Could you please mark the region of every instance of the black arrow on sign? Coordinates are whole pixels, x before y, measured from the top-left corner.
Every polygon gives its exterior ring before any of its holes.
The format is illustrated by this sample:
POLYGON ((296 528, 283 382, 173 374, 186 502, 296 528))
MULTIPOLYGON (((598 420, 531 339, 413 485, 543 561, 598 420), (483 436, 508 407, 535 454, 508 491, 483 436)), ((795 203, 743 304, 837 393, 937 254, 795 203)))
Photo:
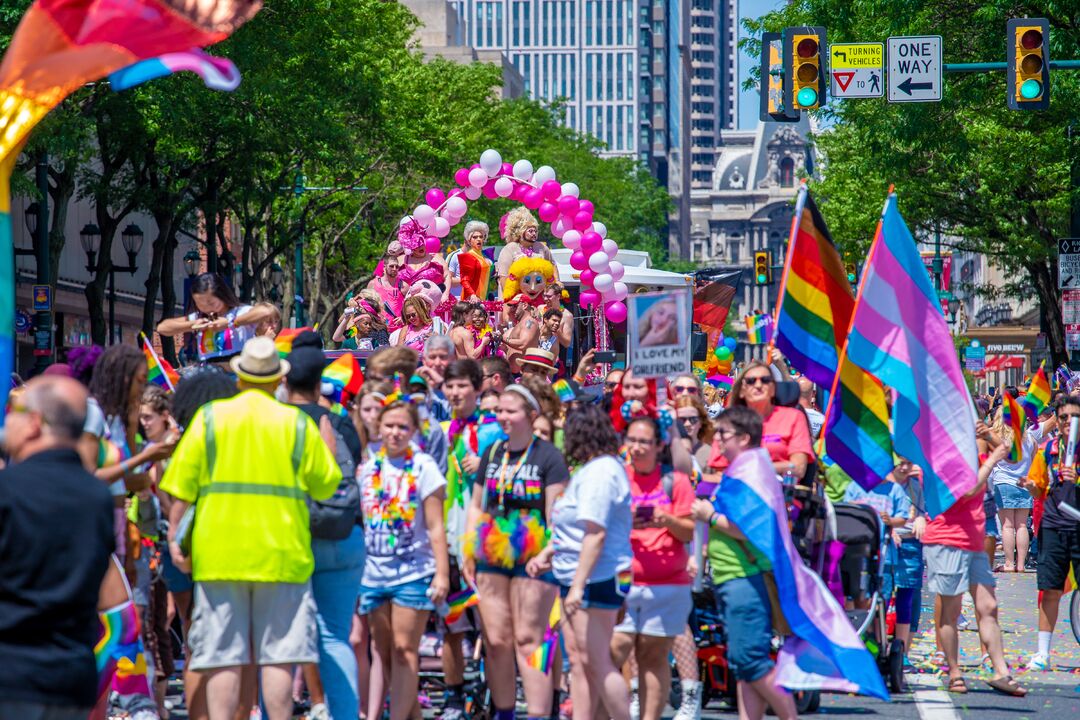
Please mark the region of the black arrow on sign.
POLYGON ((899 89, 909 95, 912 95, 912 90, 933 90, 933 82, 912 82, 912 78, 908 77, 898 85, 898 89, 899 89))

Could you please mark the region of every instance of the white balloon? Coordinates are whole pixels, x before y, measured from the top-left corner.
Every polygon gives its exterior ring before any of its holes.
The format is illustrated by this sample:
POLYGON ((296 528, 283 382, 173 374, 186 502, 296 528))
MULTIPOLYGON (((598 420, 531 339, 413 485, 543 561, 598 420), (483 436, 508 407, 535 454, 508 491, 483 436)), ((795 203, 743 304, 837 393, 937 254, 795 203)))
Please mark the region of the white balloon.
POLYGON ((444 209, 444 215, 451 216, 459 218, 467 212, 467 203, 460 196, 455 196, 447 199, 444 209))
POLYGON ((474 168, 469 171, 469 182, 472 187, 477 188, 481 188, 485 185, 489 178, 487 172, 482 168, 474 168))
POLYGON ((596 275, 593 281, 593 287, 598 291, 605 294, 611 291, 615 282, 609 273, 602 273, 596 275))
POLYGON ((580 189, 577 184, 572 182, 562 184, 562 194, 566 196, 572 196, 576 198, 580 196, 580 189))
POLYGON ((467 189, 466 187, 464 193, 469 200, 476 200, 480 198, 482 194, 482 191, 480 187, 470 185, 467 189))
POLYGON ((533 177, 533 167, 530 161, 526 159, 521 159, 514 163, 513 168, 513 176, 521 180, 528 181, 533 177))
POLYGON ((399 223, 399 227, 405 225, 413 220, 412 216, 406 215, 400 219, 399 223))
POLYGON ((422 227, 429 227, 435 216, 434 210, 426 204, 419 204, 414 210, 413 216, 422 227))
MULTIPOLYGON (((598 221, 594 221, 592 225, 592 230, 598 233, 602 238, 606 238, 607 234, 607 228, 603 223, 598 221)), ((563 186, 564 190, 565 192, 565 186, 563 186)))
POLYGON ((616 260, 612 260, 609 264, 609 272, 615 281, 619 281, 624 277, 625 269, 622 263, 616 260))
POLYGON ((607 303, 616 301, 615 291, 613 287, 607 291, 602 293, 602 298, 603 302, 607 303))
POLYGON ((500 197, 507 197, 513 193, 513 183, 511 179, 505 176, 501 176, 496 179, 494 185, 495 193, 500 197))
POLYGON ((590 257, 588 262, 590 269, 599 274, 608 272, 610 260, 603 252, 596 252, 590 257))
POLYGON ((581 233, 572 229, 566 231, 562 238, 564 246, 571 250, 576 250, 580 247, 581 237, 581 233))
POLYGON ((495 149, 487 149, 482 154, 479 161, 481 167, 489 177, 495 177, 500 171, 502 163, 501 155, 495 149))
POLYGON ((613 294, 616 301, 624 300, 628 294, 628 286, 623 281, 615 281, 613 285, 613 294))
POLYGON ((618 252, 618 246, 613 239, 604 239, 601 247, 603 252, 607 255, 610 260, 614 260, 618 252))
POLYGON ((556 175, 554 169, 547 165, 543 165, 535 171, 532 180, 536 187, 542 186, 547 181, 556 179, 556 175))
POLYGON ((439 238, 444 238, 449 234, 451 225, 448 220, 442 217, 438 217, 434 219, 432 230, 433 234, 439 238))
POLYGON ((463 216, 459 216, 447 213, 446 214, 445 209, 441 217, 445 218, 451 227, 456 226, 461 220, 463 216))
POLYGON ((563 239, 565 233, 572 229, 572 223, 568 223, 564 218, 559 217, 552 223, 551 230, 553 235, 557 238, 563 239))

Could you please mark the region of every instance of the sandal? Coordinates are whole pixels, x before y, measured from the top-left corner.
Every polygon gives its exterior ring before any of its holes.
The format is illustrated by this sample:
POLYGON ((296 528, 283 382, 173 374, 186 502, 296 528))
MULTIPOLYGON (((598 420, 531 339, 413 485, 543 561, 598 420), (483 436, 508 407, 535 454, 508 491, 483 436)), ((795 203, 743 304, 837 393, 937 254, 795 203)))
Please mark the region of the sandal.
POLYGON ((963 677, 955 677, 950 680, 947 689, 948 692, 956 694, 966 694, 969 690, 966 681, 963 677))
POLYGON ((1021 686, 1010 676, 1003 677, 986 682, 994 690, 1000 693, 1014 697, 1025 697, 1028 691, 1021 686))

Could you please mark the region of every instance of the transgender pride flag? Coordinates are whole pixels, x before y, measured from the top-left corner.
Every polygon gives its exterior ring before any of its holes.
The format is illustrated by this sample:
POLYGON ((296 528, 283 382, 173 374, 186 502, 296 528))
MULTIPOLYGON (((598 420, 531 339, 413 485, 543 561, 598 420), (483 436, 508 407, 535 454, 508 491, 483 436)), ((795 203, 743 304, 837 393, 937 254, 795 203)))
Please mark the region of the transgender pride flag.
POLYGON ((977 481, 977 451, 975 435, 975 410, 960 367, 955 346, 916 244, 897 208, 896 195, 889 194, 865 268, 861 294, 856 306, 847 347, 848 358, 897 392, 893 408, 893 442, 897 453, 923 469, 927 512, 934 518, 974 487, 977 481))

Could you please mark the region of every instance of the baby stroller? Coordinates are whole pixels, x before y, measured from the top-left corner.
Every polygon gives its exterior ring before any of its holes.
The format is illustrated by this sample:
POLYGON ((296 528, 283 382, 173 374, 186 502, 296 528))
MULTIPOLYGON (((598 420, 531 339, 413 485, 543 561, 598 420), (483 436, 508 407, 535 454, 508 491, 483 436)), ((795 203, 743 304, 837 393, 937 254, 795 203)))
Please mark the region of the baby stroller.
POLYGON ((891 692, 900 692, 903 688, 903 645, 897 640, 887 643, 886 615, 890 598, 882 597, 884 559, 882 553, 880 516, 874 508, 866 505, 841 503, 834 506, 836 519, 837 538, 844 546, 844 553, 840 563, 841 579, 845 596, 851 599, 856 608, 847 610, 848 618, 878 663, 879 669, 889 682, 891 692))
MULTIPOLYGON (((480 630, 466 631, 463 650, 465 662, 464 677, 465 714, 468 718, 478 720, 489 720, 494 714, 490 692, 486 685, 483 669, 483 645, 480 630)), ((442 667, 443 633, 445 626, 433 612, 429 619, 427 628, 421 639, 419 658, 419 691, 429 698, 436 696, 444 699, 447 689, 442 667)), ((475 609, 466 612, 473 613, 475 609)))

